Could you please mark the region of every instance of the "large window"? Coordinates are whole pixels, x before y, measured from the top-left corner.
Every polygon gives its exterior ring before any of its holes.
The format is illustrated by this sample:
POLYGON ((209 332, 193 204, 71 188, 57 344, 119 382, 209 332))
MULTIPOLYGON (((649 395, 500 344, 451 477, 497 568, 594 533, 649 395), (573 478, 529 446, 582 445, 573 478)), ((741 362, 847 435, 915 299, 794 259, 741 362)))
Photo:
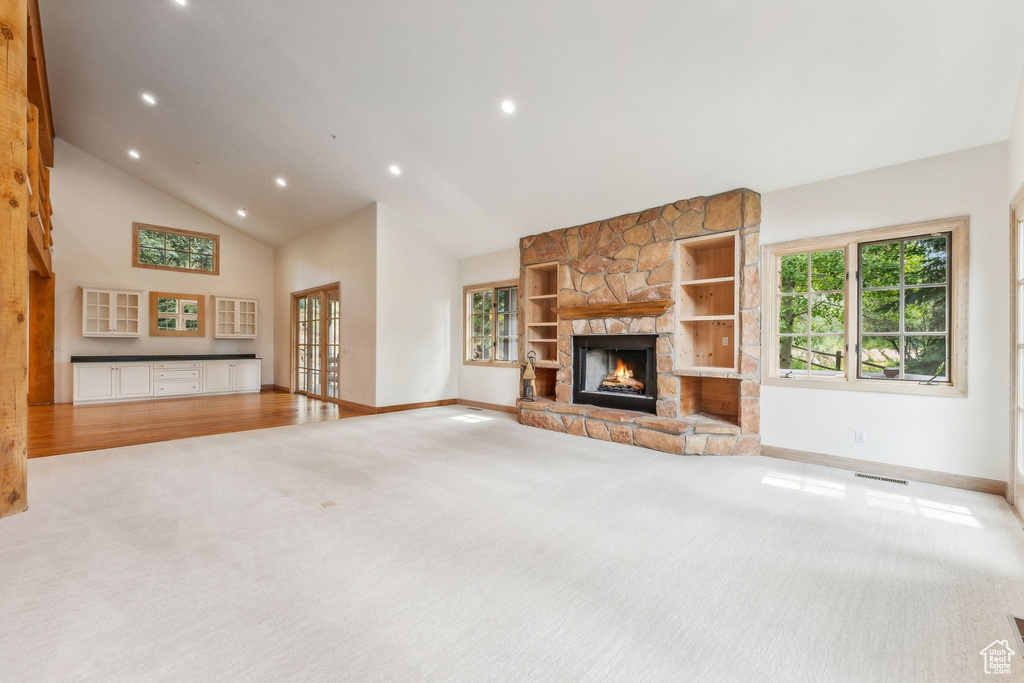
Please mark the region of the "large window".
POLYGON ((219 275, 219 237, 215 235, 137 223, 133 223, 133 263, 134 267, 151 268, 219 275))
POLYGON ((464 289, 465 309, 465 362, 474 364, 517 365, 519 360, 518 347, 518 281, 503 282, 469 286, 464 289))
POLYGON ((859 245, 860 322, 860 377, 922 382, 945 381, 949 364, 948 307, 950 282, 947 275, 951 234, 945 233, 920 237, 859 245))
POLYGON ((966 297, 968 221, 961 218, 771 245, 764 247, 763 345, 762 366, 765 383, 806 383, 824 387, 870 390, 961 395, 966 393, 966 297))

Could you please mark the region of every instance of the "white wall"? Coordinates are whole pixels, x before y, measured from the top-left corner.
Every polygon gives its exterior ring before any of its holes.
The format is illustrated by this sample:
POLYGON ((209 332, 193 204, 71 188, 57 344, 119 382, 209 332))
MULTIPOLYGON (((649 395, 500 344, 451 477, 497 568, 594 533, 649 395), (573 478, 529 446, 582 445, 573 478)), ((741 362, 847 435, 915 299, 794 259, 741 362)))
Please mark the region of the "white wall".
POLYGON ((376 405, 376 290, 377 252, 376 243, 377 205, 374 204, 343 219, 335 224, 305 235, 278 248, 275 253, 276 309, 279 313, 275 325, 275 375, 277 385, 288 386, 291 382, 291 293, 336 282, 341 283, 341 336, 342 354, 339 362, 341 399, 368 405, 376 405))
POLYGON ((54 215, 54 238, 53 265, 56 278, 55 311, 55 400, 68 403, 72 397, 70 355, 201 353, 254 353, 263 358, 263 384, 273 382, 273 330, 274 310, 273 249, 104 163, 62 140, 57 138, 51 181, 54 215), (257 298, 260 332, 257 340, 215 340, 212 335, 213 308, 207 298, 207 332, 204 338, 148 337, 148 291, 162 291, 257 298), (136 268, 132 266, 132 222, 142 222, 220 235, 220 272, 219 276, 136 268), (141 338, 132 339, 85 338, 81 336, 81 284, 145 290, 140 313, 141 338))
POLYGON ((519 278, 520 253, 518 247, 458 260, 458 288, 456 304, 459 308, 458 314, 460 323, 455 341, 458 353, 457 363, 458 377, 458 398, 503 405, 514 406, 519 393, 519 366, 507 367, 490 367, 467 365, 462 362, 465 353, 461 322, 463 311, 462 291, 464 286, 519 278))
POLYGON ((1007 143, 999 143, 762 195, 761 244, 964 215, 970 216, 968 397, 944 398, 847 391, 763 386, 761 404, 763 444, 999 480, 1007 479, 1009 422, 1008 295, 1007 143), (854 443, 854 430, 866 431, 865 444, 854 443))
POLYGON ((386 205, 378 204, 377 223, 377 407, 456 398, 457 376, 455 365, 461 322, 454 309, 458 299, 454 294, 458 287, 456 258, 430 241, 430 226, 420 224, 412 217, 401 214, 386 205))
POLYGON ((1009 197, 1012 198, 1024 182, 1024 77, 1022 79, 1018 93, 1014 118, 1009 140, 1009 197))

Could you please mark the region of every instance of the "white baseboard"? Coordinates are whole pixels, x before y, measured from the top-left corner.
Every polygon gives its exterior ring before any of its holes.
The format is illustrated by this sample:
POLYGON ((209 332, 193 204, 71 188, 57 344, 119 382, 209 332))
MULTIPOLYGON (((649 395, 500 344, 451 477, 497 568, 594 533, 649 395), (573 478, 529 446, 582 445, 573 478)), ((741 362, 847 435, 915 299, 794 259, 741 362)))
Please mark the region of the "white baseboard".
POLYGON ((1007 497, 1007 482, 970 476, 945 473, 922 469, 810 452, 762 444, 761 452, 764 456, 837 468, 875 475, 940 485, 998 495, 1007 497))

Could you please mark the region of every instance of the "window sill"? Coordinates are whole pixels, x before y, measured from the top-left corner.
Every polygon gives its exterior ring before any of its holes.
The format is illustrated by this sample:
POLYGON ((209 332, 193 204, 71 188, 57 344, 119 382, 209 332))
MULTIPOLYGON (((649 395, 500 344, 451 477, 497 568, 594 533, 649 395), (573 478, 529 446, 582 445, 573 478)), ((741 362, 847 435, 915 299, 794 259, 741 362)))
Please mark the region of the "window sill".
POLYGON ((954 398, 965 398, 967 394, 965 385, 958 386, 947 384, 928 386, 907 382, 897 382, 887 383, 883 380, 860 380, 811 378, 791 378, 767 377, 762 379, 762 385, 814 389, 826 389, 833 390, 915 395, 954 398))
POLYGON ((463 364, 468 366, 487 367, 510 368, 519 368, 520 366, 518 361, 511 362, 503 361, 476 361, 464 360, 463 364))

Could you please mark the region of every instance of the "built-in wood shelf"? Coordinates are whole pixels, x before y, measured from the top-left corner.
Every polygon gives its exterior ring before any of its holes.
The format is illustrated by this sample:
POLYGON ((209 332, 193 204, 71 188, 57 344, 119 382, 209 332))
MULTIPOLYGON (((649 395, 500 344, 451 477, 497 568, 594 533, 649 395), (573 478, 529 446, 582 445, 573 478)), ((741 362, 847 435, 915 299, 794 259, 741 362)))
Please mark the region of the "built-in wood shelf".
POLYGON ((558 307, 553 309, 556 314, 564 319, 591 319, 617 317, 657 316, 666 312, 673 304, 673 300, 657 300, 655 301, 633 302, 582 306, 558 307))
POLYGON ((713 315, 691 316, 681 317, 680 322, 720 321, 732 321, 735 319, 735 315, 730 314, 728 315, 713 315))
MULTIPOLYGON (((552 336, 557 336, 558 317, 554 310, 557 300, 557 278, 558 266, 557 262, 549 262, 525 267, 523 277, 523 330, 524 347, 521 360, 525 362, 530 352, 534 352, 537 368, 558 368, 556 341, 552 336)), ((554 393, 554 381, 553 372, 551 377, 538 377, 536 387, 538 392, 554 393)))
POLYGON ((675 334, 675 371, 682 372, 716 371, 727 373, 736 371, 738 364, 740 253, 738 231, 679 240, 676 245, 675 334))
POLYGON ((735 281, 735 276, 727 276, 725 277, 717 277, 694 280, 683 281, 679 284, 684 287, 699 286, 705 286, 718 284, 731 283, 735 281))

